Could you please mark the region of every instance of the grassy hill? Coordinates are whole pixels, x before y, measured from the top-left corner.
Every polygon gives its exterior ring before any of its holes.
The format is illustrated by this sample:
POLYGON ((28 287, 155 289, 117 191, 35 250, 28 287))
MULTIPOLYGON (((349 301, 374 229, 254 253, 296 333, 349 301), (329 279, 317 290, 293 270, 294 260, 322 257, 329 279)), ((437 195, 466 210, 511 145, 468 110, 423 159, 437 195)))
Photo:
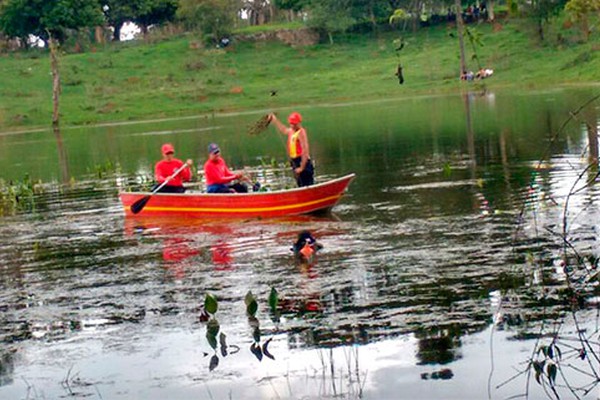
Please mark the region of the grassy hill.
MULTIPOLYGON (((495 69, 494 75, 485 81, 468 83, 459 81, 459 60, 458 41, 453 27, 444 25, 419 30, 415 33, 388 32, 377 34, 335 36, 336 43, 296 48, 277 42, 242 42, 235 40, 226 49, 206 48, 200 45, 200 39, 190 34, 152 43, 132 42, 113 44, 78 54, 62 54, 61 63, 63 90, 61 98, 62 126, 170 117, 260 109, 270 109, 282 106, 350 101, 476 89, 484 83, 489 89, 510 88, 528 89, 545 86, 590 84, 600 81, 600 43, 596 40, 581 44, 558 36, 558 30, 547 32, 552 44, 541 43, 523 21, 512 20, 469 27, 480 36, 484 46, 476 46, 475 51, 483 67, 495 69), (399 85, 395 73, 399 62, 403 65, 404 84, 399 85), (394 40, 402 36, 406 44, 397 54, 394 40)), ((51 125, 51 81, 48 54, 41 50, 0 56, 0 130, 21 130, 51 125)), ((466 41, 470 69, 477 70, 473 47, 466 41)), ((577 32, 569 31, 574 38, 577 32)))

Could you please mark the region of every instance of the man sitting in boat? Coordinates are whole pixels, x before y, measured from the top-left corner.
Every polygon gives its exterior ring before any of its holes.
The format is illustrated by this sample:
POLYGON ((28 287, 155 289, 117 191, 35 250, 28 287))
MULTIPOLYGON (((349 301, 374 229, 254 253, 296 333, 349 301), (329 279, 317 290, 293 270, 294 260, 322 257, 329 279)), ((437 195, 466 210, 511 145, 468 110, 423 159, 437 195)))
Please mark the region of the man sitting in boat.
POLYGON ((232 183, 232 182, 237 180, 251 183, 251 179, 242 173, 235 173, 230 171, 221 155, 219 146, 212 142, 208 147, 209 158, 204 165, 204 173, 206 181, 207 191, 209 193, 244 193, 249 191, 246 185, 240 182, 232 183))
POLYGON ((174 157, 174 148, 172 144, 167 143, 162 145, 161 150, 163 156, 162 160, 156 163, 155 168, 155 177, 157 184, 153 187, 153 191, 163 183, 168 180, 167 184, 158 190, 158 192, 169 193, 182 193, 186 191, 183 183, 191 180, 191 167, 194 162, 190 159, 186 160, 187 167, 173 177, 170 177, 185 164, 182 161, 174 157))

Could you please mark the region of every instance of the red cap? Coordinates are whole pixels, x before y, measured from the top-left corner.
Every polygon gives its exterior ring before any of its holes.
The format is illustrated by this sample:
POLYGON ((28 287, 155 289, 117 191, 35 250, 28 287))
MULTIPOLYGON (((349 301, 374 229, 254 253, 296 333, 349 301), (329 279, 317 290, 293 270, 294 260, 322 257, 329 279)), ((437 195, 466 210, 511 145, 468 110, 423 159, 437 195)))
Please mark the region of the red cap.
POLYGON ((288 122, 291 124, 297 124, 301 122, 302 121, 302 117, 299 113, 295 112, 294 112, 290 114, 288 118, 288 122))
POLYGON ((165 155, 168 153, 174 153, 174 148, 172 144, 168 143, 162 145, 161 150, 162 154, 165 155))

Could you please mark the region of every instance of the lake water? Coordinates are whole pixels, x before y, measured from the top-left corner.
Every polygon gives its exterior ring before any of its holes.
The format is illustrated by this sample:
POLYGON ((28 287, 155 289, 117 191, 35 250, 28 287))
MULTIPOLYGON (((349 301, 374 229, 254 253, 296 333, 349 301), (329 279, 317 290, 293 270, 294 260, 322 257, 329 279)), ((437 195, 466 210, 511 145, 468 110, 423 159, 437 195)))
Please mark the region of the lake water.
MULTIPOLYGON (((532 399, 552 398, 551 382, 562 398, 596 398, 598 328, 597 268, 600 194, 592 155, 597 149, 598 101, 586 103, 599 93, 594 90, 555 90, 530 93, 486 92, 301 107, 319 181, 352 172, 358 175, 330 216, 253 220, 198 220, 125 218, 117 197, 118 189, 148 187, 161 143, 173 142, 178 157, 203 164, 208 143, 217 142, 231 167, 249 167, 263 183, 293 185, 289 171, 277 167, 285 162, 284 138, 271 129, 257 136, 248 135, 247 128, 265 112, 211 116, 64 129, 58 138, 49 130, 0 134, 0 166, 4 203, 0 226, 0 399, 90 398, 97 399, 502 399, 525 394, 532 399), (296 263, 290 249, 299 231, 310 230, 323 247, 311 264, 296 263), (224 339, 213 347, 200 313, 207 293, 218 299, 217 319, 224 339), (9 181, 22 182, 26 175, 40 183, 34 194, 22 192, 17 203, 8 193, 9 181), (256 318, 248 317, 244 300, 250 290, 259 303, 256 318), (277 313, 271 311, 268 299, 272 287, 279 293, 277 313), (535 368, 526 369, 533 359, 545 374, 537 383, 535 368)), ((277 110, 283 119, 292 109, 277 110)))

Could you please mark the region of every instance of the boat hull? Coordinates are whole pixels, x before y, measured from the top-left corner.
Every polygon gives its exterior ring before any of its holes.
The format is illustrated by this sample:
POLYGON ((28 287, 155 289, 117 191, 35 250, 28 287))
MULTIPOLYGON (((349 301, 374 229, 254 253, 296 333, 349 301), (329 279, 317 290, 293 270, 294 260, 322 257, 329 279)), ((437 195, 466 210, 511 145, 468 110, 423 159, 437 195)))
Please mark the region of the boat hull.
POLYGON ((260 217, 265 218, 326 212, 330 210, 342 197, 355 174, 350 174, 343 177, 311 186, 280 191, 224 194, 190 193, 177 194, 165 193, 159 193, 152 195, 142 210, 135 215, 131 210, 131 205, 152 193, 146 192, 120 192, 119 196, 125 212, 126 216, 170 216, 202 218, 237 218, 260 217))

